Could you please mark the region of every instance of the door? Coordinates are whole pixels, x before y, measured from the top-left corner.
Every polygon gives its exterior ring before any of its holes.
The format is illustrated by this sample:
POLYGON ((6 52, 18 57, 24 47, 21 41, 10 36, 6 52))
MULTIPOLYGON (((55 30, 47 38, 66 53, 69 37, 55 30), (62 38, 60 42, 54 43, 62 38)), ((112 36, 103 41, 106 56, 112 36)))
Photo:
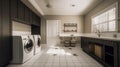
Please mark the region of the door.
POLYGON ((47 20, 47 43, 48 47, 52 47, 60 45, 59 44, 59 37, 58 37, 60 29, 59 27, 60 25, 60 20, 47 20))

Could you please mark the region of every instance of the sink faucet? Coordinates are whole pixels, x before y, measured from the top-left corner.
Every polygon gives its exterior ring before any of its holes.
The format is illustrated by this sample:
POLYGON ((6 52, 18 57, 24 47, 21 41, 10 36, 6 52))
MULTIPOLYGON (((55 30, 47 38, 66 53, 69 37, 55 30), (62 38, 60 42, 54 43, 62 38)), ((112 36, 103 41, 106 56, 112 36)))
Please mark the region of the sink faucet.
POLYGON ((74 35, 75 34, 71 34, 71 41, 73 39, 74 35))
POLYGON ((96 33, 99 38, 101 35, 100 29, 99 31, 98 29, 96 33))
POLYGON ((71 36, 74 36, 72 33, 71 36))
POLYGON ((116 38, 117 38, 117 34, 113 34, 113 37, 116 38))

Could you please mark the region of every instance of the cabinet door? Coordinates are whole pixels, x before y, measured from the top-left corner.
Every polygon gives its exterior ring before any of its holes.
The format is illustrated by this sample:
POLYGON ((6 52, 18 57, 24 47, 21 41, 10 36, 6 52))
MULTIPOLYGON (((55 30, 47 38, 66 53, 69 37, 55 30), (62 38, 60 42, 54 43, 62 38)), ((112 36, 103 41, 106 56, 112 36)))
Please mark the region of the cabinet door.
POLYGON ((41 17, 37 16, 37 25, 40 26, 40 18, 41 17))
POLYGON ((11 26, 10 21, 9 9, 10 7, 9 6, 9 1, 11 0, 2 0, 1 3, 2 1, 2 6, 0 6, 2 9, 2 14, 0 14, 0 16, 3 16, 1 17, 2 23, 1 21, 2 25, 1 23, 2 29, 1 31, 0 29, 1 34, 2 32, 2 37, 1 42, 3 43, 0 43, 0 48, 1 46, 0 53, 0 67, 6 67, 2 65, 4 65, 8 63, 11 59, 12 58, 11 53, 12 55, 11 50, 12 52, 11 44, 10 39, 11 41, 10 36, 11 35, 10 32, 11 34, 10 30, 11 26))
POLYGON ((82 37, 81 39, 82 43, 81 41, 81 46, 85 52, 93 54, 94 52, 94 44, 89 42, 91 41, 89 40, 93 40, 88 38, 82 37))
POLYGON ((25 22, 29 24, 30 24, 30 9, 27 7, 25 7, 25 22))
POLYGON ((38 16, 36 14, 34 20, 35 21, 35 25, 40 26, 40 20, 38 16))
POLYGON ((35 15, 32 11, 32 24, 35 25, 36 25, 36 20, 35 15))
POLYGON ((36 14, 32 13, 32 24, 35 25, 36 23, 35 19, 36 21, 35 16, 35 15, 36 14))
POLYGON ((40 26, 40 22, 38 21, 40 21, 38 16, 34 13, 32 11, 32 23, 31 24, 38 26, 40 26))
POLYGON ((40 27, 35 25, 31 25, 32 31, 31 29, 32 35, 40 35, 40 27))
POLYGON ((30 9, 30 24, 32 24, 32 11, 30 9))
POLYGON ((25 18, 24 14, 25 16, 25 8, 23 7, 25 7, 23 3, 19 0, 18 3, 18 19, 22 21, 26 20, 23 18, 25 18))
POLYGON ((39 18, 39 26, 40 36, 41 34, 41 18, 39 18))
POLYGON ((10 4, 11 2, 11 18, 13 19, 17 19, 18 13, 17 14, 18 10, 17 12, 18 8, 18 0, 11 0, 10 4))

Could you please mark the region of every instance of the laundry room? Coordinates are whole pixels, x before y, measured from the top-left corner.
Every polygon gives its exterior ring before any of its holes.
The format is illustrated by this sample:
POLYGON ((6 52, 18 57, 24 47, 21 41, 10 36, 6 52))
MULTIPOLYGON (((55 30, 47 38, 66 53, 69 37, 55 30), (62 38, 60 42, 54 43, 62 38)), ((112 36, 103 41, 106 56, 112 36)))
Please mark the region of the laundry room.
POLYGON ((0 3, 0 67, 120 67, 120 0, 1 0, 0 3))

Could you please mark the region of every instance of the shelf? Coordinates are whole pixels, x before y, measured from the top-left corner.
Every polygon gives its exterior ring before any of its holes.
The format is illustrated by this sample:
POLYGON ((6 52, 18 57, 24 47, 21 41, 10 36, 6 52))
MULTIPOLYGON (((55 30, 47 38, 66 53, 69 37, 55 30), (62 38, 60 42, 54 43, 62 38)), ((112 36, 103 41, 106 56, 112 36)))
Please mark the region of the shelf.
POLYGON ((77 23, 65 23, 64 26, 77 26, 77 23))
POLYGON ((104 53, 110 56, 115 56, 113 54, 106 52, 104 53))
POLYGON ((72 27, 76 27, 78 25, 63 25, 65 26, 72 27))
POLYGON ((64 30, 64 32, 77 32, 77 30, 64 30))
POLYGON ((105 52, 106 52, 113 55, 114 53, 114 48, 111 46, 105 46, 105 52))
POLYGON ((62 31, 67 32, 77 32, 77 23, 65 23, 64 26, 64 30, 62 31))
POLYGON ((63 26, 70 27, 76 27, 78 25, 65 25, 63 26))
POLYGON ((114 67, 114 57, 107 54, 105 54, 105 62, 111 66, 112 67, 114 67))

